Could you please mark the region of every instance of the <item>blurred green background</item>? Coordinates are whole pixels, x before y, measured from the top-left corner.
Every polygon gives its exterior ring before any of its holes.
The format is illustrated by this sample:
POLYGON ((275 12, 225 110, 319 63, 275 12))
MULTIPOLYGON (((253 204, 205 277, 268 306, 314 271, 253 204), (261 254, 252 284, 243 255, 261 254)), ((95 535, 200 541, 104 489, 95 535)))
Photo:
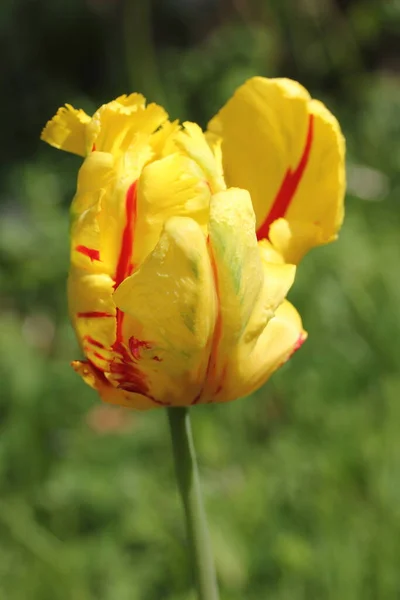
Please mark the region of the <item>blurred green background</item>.
POLYGON ((165 105, 173 118, 198 120, 203 126, 240 83, 253 74, 295 77, 331 108, 340 119, 348 144, 347 219, 338 243, 312 252, 303 262, 290 298, 301 312, 310 340, 255 396, 223 406, 196 407, 192 415, 223 600, 398 600, 400 596, 400 206, 400 89, 398 43, 400 0, 137 0, 2 0, 0 7, 0 45, 2 57, 2 122, 0 219, 0 599, 15 600, 193 600, 181 508, 175 485, 166 415, 162 410, 141 414, 105 407, 69 368, 69 361, 80 356, 67 316, 65 287, 68 265, 68 207, 74 191, 79 158, 54 151, 38 140, 42 126, 65 101, 90 111, 120 94, 136 90, 165 105))

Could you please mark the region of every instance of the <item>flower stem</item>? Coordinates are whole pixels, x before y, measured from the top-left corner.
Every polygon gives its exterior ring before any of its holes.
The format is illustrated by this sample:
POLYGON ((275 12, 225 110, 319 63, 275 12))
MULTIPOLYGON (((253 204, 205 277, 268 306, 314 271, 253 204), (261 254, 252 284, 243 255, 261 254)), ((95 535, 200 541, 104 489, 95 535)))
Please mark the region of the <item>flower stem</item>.
POLYGON ((168 414, 173 448, 176 476, 184 507, 188 537, 198 591, 198 600, 218 600, 219 596, 218 592, 215 569, 204 507, 201 494, 199 476, 188 408, 175 407, 168 409, 168 414))

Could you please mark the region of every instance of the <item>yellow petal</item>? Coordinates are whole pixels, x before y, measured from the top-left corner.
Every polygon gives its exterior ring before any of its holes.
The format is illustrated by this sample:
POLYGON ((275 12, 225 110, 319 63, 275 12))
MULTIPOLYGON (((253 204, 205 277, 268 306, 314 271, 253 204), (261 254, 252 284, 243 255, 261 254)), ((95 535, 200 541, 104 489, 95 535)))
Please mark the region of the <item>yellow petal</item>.
MULTIPOLYGON (((123 171, 117 171, 114 180, 111 185, 102 191, 100 199, 100 213, 98 218, 99 226, 101 251, 100 256, 117 285, 133 270, 133 254, 137 208, 137 180, 131 178, 131 173, 123 171)), ((137 174, 132 173, 133 178, 137 174)))
POLYGON ((144 259, 154 248, 159 239, 164 223, 172 216, 187 216, 196 220, 206 234, 211 193, 201 168, 192 160, 186 156, 176 153, 151 163, 145 167, 140 177, 138 185, 138 206, 135 235, 134 253, 133 260, 135 265, 140 265, 144 259))
POLYGON ((302 221, 291 221, 281 218, 274 221, 271 225, 269 231, 269 238, 275 249, 283 256, 285 261, 297 264, 308 250, 313 247, 330 241, 330 239, 324 239, 322 228, 314 223, 302 221))
POLYGON ((68 284, 69 307, 73 324, 83 352, 88 360, 83 363, 77 363, 84 369, 81 373, 87 383, 96 389, 105 401, 141 409, 157 407, 161 404, 148 395, 148 383, 145 375, 137 367, 133 358, 120 342, 121 333, 124 325, 129 325, 129 319, 123 319, 124 315, 116 309, 113 299, 114 287, 114 281, 108 275, 90 274, 81 270, 72 268, 70 274, 68 284))
MULTIPOLYGON (((263 287, 241 339, 239 345, 244 344, 248 345, 249 352, 251 345, 257 342, 257 338, 261 335, 268 323, 284 300, 293 283, 296 271, 296 267, 290 264, 263 263, 264 274, 263 287)), ((232 358, 236 354, 232 353, 232 358)))
POLYGON ((74 265, 92 272, 105 273, 114 278, 118 284, 133 270, 133 250, 135 242, 136 215, 137 209, 137 193, 136 184, 141 168, 126 168, 125 159, 116 159, 112 154, 97 151, 90 154, 84 162, 79 172, 77 192, 71 207, 72 224, 71 229, 71 260, 74 265))
MULTIPOLYGON (((270 241, 266 239, 263 239, 258 242, 258 245, 263 263, 272 263, 281 264, 285 262, 284 258, 278 250, 274 247, 270 241)), ((286 262, 291 262, 290 260, 286 262)))
POLYGON ((46 125, 41 134, 41 139, 54 147, 73 153, 84 156, 86 152, 86 128, 91 119, 83 110, 78 110, 66 103, 65 107, 60 108, 57 113, 46 125))
POLYGON ((129 326, 124 329, 125 342, 146 378, 150 394, 156 401, 178 405, 185 405, 194 402, 201 391, 207 367, 216 317, 216 298, 212 270, 208 255, 205 237, 201 228, 194 220, 186 217, 172 217, 166 222, 159 243, 137 271, 120 285, 113 296, 119 309, 130 316, 129 326))
POLYGON ((81 204, 77 198, 80 195, 97 192, 101 189, 105 189, 115 176, 115 160, 112 154, 98 151, 92 153, 87 156, 80 169, 78 174, 77 189, 77 194, 73 201, 72 211, 77 213, 81 212, 88 207, 81 204))
POLYGON ((201 401, 223 401, 233 399, 243 395, 247 380, 244 374, 243 358, 252 353, 285 297, 293 282, 295 274, 295 265, 283 264, 282 257, 265 241, 257 243, 254 227, 254 215, 248 191, 232 189, 212 197, 210 216, 210 242, 215 269, 220 310, 206 384, 201 401))
POLYGON ((246 328, 263 285, 263 267, 255 233, 255 217, 248 191, 237 189, 230 189, 212 196, 210 208, 209 237, 211 255, 214 266, 219 304, 219 314, 204 394, 204 398, 213 397, 222 384, 226 367, 230 354, 246 328))
MULTIPOLYGON (((223 181, 224 179, 223 165, 222 148, 222 139, 220 136, 216 135, 209 131, 204 134, 207 142, 214 156, 214 158, 217 164, 217 169, 220 176, 223 181)), ((226 189, 226 185, 224 180, 224 187, 221 189, 226 189)))
POLYGON ((111 348, 116 338, 116 308, 112 298, 114 290, 114 282, 107 274, 93 274, 77 268, 72 267, 68 279, 68 299, 70 316, 79 342, 85 355, 99 368, 103 370, 108 370, 108 362, 112 357, 111 348))
POLYGON ((146 108, 144 97, 139 94, 132 94, 128 96, 123 96, 99 108, 93 116, 88 127, 87 145, 90 150, 93 146, 96 150, 118 154, 126 152, 135 141, 136 137, 141 134, 149 136, 166 121, 168 115, 163 108, 155 104, 149 104, 146 108))
POLYGON ((199 164, 203 171, 210 186, 212 193, 216 193, 227 188, 223 178, 221 164, 215 157, 208 143, 204 134, 201 129, 197 124, 189 122, 184 122, 184 130, 178 133, 175 138, 176 144, 191 158, 199 164))
POLYGON ((112 155, 99 152, 90 154, 83 163, 78 175, 77 191, 71 206, 71 261, 74 266, 93 272, 106 272, 110 273, 110 269, 106 267, 101 247, 99 219, 101 207, 100 202, 103 190, 108 187, 114 176, 113 159, 112 155))
POLYGON ((345 171, 344 161, 345 157, 345 141, 336 119, 322 103, 316 100, 311 100, 308 105, 308 110, 313 120, 313 137, 309 159, 300 183, 287 213, 287 218, 291 221, 304 222, 317 225, 321 228, 323 241, 326 242, 334 239, 342 223, 344 215, 345 171))
POLYGON ((276 311, 276 312, 254 344, 245 340, 246 335, 239 346, 235 359, 228 364, 225 374, 224 383, 220 392, 216 397, 215 401, 226 401, 245 396, 256 390, 267 381, 274 371, 287 361, 290 357, 302 344, 307 339, 307 334, 303 329, 301 319, 295 308, 288 301, 284 301, 276 311))
POLYGON ((149 142, 153 151, 154 159, 159 159, 175 152, 176 150, 174 139, 175 139, 176 135, 180 130, 179 120, 172 121, 174 122, 167 121, 156 131, 152 135, 149 142))
POLYGON ((113 387, 104 376, 102 372, 97 369, 88 361, 73 361, 72 366, 77 373, 81 376, 85 383, 97 391, 104 402, 136 409, 141 410, 145 410, 157 407, 150 399, 143 395, 136 393, 127 391, 113 387))
POLYGON ((344 168, 344 140, 336 119, 319 101, 311 100, 307 91, 299 83, 286 79, 269 79, 254 77, 239 88, 233 96, 209 124, 209 130, 215 135, 221 137, 225 180, 229 184, 250 190, 257 221, 257 232, 259 239, 268 237, 270 225, 277 219, 284 217, 289 221, 296 221, 321 227, 320 236, 313 243, 325 243, 334 238, 343 218, 343 203, 345 183, 344 168))

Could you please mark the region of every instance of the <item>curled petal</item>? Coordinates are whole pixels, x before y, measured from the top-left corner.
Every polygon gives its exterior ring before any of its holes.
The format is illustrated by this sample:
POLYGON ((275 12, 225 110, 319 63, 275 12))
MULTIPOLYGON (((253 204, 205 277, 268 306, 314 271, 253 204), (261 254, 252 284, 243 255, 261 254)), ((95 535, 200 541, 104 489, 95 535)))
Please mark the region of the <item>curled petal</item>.
POLYGON ((217 397, 217 401, 226 401, 250 394, 266 382, 276 369, 286 362, 308 337, 303 328, 300 316, 292 304, 285 300, 279 307, 261 334, 254 343, 249 343, 245 335, 237 349, 236 360, 230 362, 225 372, 224 383, 220 393, 217 397))
POLYGON ((45 126, 41 134, 41 139, 54 147, 82 156, 86 154, 86 128, 91 119, 83 110, 77 110, 67 103, 65 107, 61 107, 56 114, 45 126))
POLYGON ((143 136, 150 136, 160 126, 165 122, 168 116, 163 108, 155 104, 149 104, 146 108, 144 97, 140 94, 132 94, 128 96, 122 96, 111 102, 100 107, 93 116, 88 128, 87 145, 90 150, 93 146, 100 151, 120 154, 129 150, 139 134, 143 136))

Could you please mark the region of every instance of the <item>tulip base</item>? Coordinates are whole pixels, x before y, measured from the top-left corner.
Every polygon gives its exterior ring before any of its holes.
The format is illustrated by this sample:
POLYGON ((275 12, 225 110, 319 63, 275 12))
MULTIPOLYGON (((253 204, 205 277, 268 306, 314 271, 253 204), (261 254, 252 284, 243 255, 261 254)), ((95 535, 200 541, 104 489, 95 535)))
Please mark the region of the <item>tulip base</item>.
POLYGON ((172 441, 176 475, 179 490, 182 498, 186 521, 187 532, 199 600, 218 600, 219 596, 213 557, 205 512, 202 499, 196 456, 191 428, 189 412, 188 408, 175 407, 167 409, 172 441))

